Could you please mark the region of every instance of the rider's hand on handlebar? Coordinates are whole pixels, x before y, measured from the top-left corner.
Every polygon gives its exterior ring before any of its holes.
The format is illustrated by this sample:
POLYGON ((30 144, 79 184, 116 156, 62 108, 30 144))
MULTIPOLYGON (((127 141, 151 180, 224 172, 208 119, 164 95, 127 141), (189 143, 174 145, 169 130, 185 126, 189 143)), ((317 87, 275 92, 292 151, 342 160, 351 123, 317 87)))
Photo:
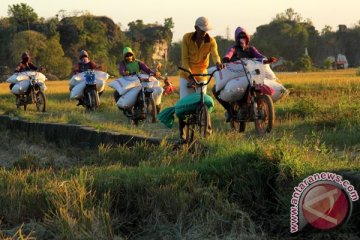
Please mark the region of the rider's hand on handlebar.
POLYGON ((162 75, 161 74, 158 70, 157 73, 156 71, 154 76, 157 78, 158 78, 162 75))
POLYGON ((216 65, 217 69, 221 70, 221 69, 225 68, 225 65, 222 63, 217 62, 216 65))
POLYGON ((190 80, 189 82, 188 80, 187 87, 188 88, 195 88, 195 82, 190 80))
POLYGON ((227 57, 224 57, 222 60, 223 63, 229 63, 230 61, 231 60, 227 57))
POLYGON ((263 62, 265 63, 263 64, 270 64, 278 61, 279 60, 275 57, 271 57, 269 58, 263 62))

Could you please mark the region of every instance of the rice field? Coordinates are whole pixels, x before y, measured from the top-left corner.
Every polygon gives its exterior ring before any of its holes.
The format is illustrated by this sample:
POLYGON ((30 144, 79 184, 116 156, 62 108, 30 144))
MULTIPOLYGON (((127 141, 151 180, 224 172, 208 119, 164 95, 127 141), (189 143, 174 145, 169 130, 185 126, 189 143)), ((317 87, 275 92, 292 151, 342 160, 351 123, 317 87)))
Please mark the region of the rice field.
MULTIPOLYGON (((191 147, 184 145, 176 149, 165 141, 158 147, 141 144, 131 147, 102 145, 95 149, 81 149, 68 146, 58 146, 39 139, 34 141, 18 132, 11 132, 0 125, 0 166, 0 238, 46 239, 320 239, 355 239, 359 237, 359 215, 354 215, 347 225, 335 231, 325 232, 309 231, 294 236, 289 233, 289 219, 290 200, 293 189, 302 179, 310 174, 321 171, 342 172, 360 170, 360 78, 354 69, 306 73, 288 73, 278 74, 279 81, 291 91, 290 95, 276 103, 276 122, 273 131, 265 137, 258 138, 252 126, 244 134, 234 133, 224 121, 224 111, 218 103, 212 115, 214 133, 210 138, 191 147)), ((177 139, 177 123, 173 129, 168 129, 160 123, 132 126, 117 108, 112 97, 113 90, 108 87, 101 97, 101 107, 95 112, 88 113, 81 107, 76 107, 76 102, 69 99, 68 81, 48 81, 47 85, 48 111, 44 114, 16 109, 14 96, 9 93, 8 84, 0 83, 0 113, 32 121, 68 123, 91 126, 97 129, 139 134, 147 136, 177 139)), ((180 95, 176 93, 163 99, 163 108, 174 105, 180 95)), ((178 77, 169 78, 178 87, 178 77)))

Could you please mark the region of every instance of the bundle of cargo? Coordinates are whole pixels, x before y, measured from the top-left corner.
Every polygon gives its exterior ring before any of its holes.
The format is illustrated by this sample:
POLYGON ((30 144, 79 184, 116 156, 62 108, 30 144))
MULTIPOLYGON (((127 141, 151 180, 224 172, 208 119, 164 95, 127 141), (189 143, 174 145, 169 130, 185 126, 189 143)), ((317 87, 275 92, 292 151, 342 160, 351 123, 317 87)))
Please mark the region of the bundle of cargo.
MULTIPOLYGON (((83 93, 86 86, 86 77, 87 72, 84 72, 73 75, 69 83, 71 91, 70 96, 71 99, 78 99, 82 97, 83 97, 83 93)), ((98 92, 102 92, 105 88, 105 86, 106 82, 110 75, 105 72, 96 70, 92 70, 95 76, 96 88, 98 92)))
MULTIPOLYGON (((263 64, 262 62, 249 59, 249 60, 236 61, 229 63, 225 63, 225 68, 215 73, 216 86, 215 87, 216 91, 220 91, 219 97, 223 100, 227 102, 231 102, 240 100, 244 95, 248 87, 249 83, 244 69, 244 65, 247 71, 247 75, 253 80, 259 81, 264 84, 270 87, 274 90, 274 95, 273 93, 271 97, 274 103, 287 95, 289 91, 281 84, 277 82, 277 78, 274 73, 270 68, 269 64, 263 64)), ((210 72, 213 70, 211 68, 207 70, 210 72)))
POLYGON ((7 79, 7 82, 13 84, 11 91, 12 93, 17 95, 20 94, 25 94, 30 86, 30 82, 32 79, 36 81, 40 87, 42 91, 46 91, 46 86, 44 82, 47 80, 45 75, 40 72, 32 71, 23 71, 25 72, 15 73, 7 79))
POLYGON ((160 86, 160 82, 155 77, 144 74, 139 74, 138 76, 134 75, 121 77, 115 80, 109 84, 109 87, 113 88, 119 93, 120 97, 116 104, 119 108, 130 108, 134 106, 138 95, 141 90, 142 86, 147 87, 153 89, 152 96, 157 106, 161 103, 161 97, 164 89, 160 86), (146 81, 140 82, 140 79, 149 79, 146 81))

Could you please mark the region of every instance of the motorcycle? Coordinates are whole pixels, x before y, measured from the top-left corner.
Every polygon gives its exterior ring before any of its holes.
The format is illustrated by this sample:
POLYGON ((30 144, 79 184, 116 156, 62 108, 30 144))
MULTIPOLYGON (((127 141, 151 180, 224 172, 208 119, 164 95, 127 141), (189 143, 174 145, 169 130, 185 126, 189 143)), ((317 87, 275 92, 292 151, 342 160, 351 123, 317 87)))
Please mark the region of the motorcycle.
POLYGON ((135 74, 125 77, 129 80, 124 79, 116 80, 108 86, 115 88, 114 97, 119 109, 122 110, 131 123, 136 125, 140 122, 156 123, 157 119, 156 118, 157 114, 160 110, 160 104, 156 106, 156 100, 161 102, 161 99, 157 99, 162 95, 163 89, 158 86, 158 80, 151 75, 143 74, 135 74), (132 87, 124 93, 125 83, 132 87), (118 88, 118 83, 122 81, 123 88, 118 88))
POLYGON ((16 96, 16 107, 19 109, 22 105, 25 112, 31 104, 34 104, 36 110, 40 112, 45 112, 47 103, 46 96, 44 92, 46 88, 44 82, 46 79, 45 75, 39 72, 30 71, 28 72, 23 72, 19 74, 15 74, 10 78, 15 78, 11 80, 9 79, 12 84, 11 90, 16 96))
POLYGON ((254 122, 256 131, 258 135, 262 135, 271 131, 274 125, 275 115, 274 105, 271 96, 275 92, 272 88, 265 85, 263 76, 260 74, 260 70, 256 68, 254 64, 252 64, 254 60, 242 59, 241 62, 245 71, 245 75, 248 81, 248 85, 243 98, 237 101, 231 102, 230 124, 232 129, 239 132, 245 132, 247 122, 254 122))
POLYGON ((96 86, 95 75, 93 71, 87 71, 84 76, 85 76, 85 81, 86 83, 84 91, 83 106, 89 110, 93 111, 100 106, 100 102, 99 93, 96 86))
POLYGON ((78 74, 74 75, 70 81, 70 98, 79 100, 78 105, 82 105, 84 107, 88 110, 93 111, 97 109, 100 105, 100 96, 104 89, 105 83, 109 76, 107 73, 101 71, 93 70, 89 70, 78 74))

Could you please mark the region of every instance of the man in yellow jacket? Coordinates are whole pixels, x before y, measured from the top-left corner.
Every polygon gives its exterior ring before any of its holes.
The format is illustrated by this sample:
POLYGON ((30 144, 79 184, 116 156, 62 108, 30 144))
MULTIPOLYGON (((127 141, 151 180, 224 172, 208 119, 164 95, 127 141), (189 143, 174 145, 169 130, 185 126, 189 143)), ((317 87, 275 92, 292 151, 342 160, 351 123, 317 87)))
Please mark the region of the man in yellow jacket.
MULTIPOLYGON (((211 25, 206 17, 199 17, 195 23, 195 32, 186 33, 183 37, 182 44, 182 67, 187 69, 194 74, 198 74, 207 73, 207 69, 209 65, 210 54, 212 55, 212 59, 218 68, 223 68, 220 57, 218 53, 217 44, 214 38, 209 36, 208 31, 212 29, 211 25)), ((196 92, 188 78, 188 74, 182 71, 180 74, 180 99, 192 93, 196 92)), ((180 137, 183 141, 184 137, 183 130, 185 126, 185 122, 181 121, 179 123, 180 137)), ((204 91, 206 94, 206 86, 204 86, 204 91)), ((209 133, 212 131, 209 129, 209 133)))

